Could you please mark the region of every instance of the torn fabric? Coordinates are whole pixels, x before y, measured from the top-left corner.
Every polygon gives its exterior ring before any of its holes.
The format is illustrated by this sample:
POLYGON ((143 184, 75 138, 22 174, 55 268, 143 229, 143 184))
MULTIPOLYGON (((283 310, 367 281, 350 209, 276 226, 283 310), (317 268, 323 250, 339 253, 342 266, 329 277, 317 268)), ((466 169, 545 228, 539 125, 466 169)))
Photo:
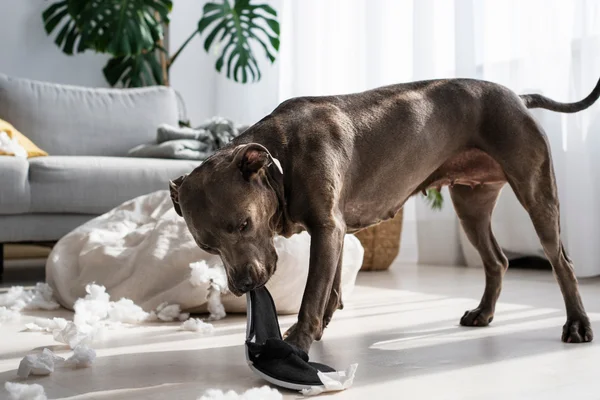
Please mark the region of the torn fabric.
POLYGON ((310 388, 301 390, 301 393, 306 396, 318 395, 324 392, 337 391, 345 390, 352 385, 358 364, 352 364, 344 371, 339 371, 323 373, 319 371, 317 375, 324 385, 320 386, 313 386, 310 388))

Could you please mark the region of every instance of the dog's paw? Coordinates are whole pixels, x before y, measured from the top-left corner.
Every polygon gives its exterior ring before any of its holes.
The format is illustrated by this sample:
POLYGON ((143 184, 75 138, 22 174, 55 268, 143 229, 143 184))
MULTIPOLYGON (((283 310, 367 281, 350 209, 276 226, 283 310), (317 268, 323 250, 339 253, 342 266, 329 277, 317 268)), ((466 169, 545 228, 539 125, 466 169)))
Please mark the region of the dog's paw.
POLYGON ((286 332, 286 336, 284 336, 284 340, 288 343, 293 345, 302 350, 308 353, 313 340, 309 335, 304 333, 299 329, 294 326, 286 332))
POLYGON ((574 343, 591 342, 593 339, 593 332, 589 320, 586 316, 576 318, 568 318, 567 321, 563 327, 562 337, 562 341, 566 343, 574 343))
POLYGON ((283 335, 283 339, 287 339, 288 336, 296 329, 297 323, 294 323, 291 327, 287 329, 283 335))
POLYGON ((478 308, 471 310, 466 311, 460 320, 460 325, 465 326, 477 326, 477 327, 489 325, 493 319, 493 313, 489 310, 478 307, 478 308))

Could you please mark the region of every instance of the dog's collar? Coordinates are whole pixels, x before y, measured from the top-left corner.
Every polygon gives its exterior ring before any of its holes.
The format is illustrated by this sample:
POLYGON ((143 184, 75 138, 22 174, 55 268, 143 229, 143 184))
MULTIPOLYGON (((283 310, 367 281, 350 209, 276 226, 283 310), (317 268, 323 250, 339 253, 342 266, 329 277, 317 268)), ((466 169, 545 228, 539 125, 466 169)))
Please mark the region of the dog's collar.
POLYGON ((288 237, 293 233, 291 228, 292 224, 288 215, 287 204, 285 193, 283 174, 283 170, 280 161, 274 157, 270 156, 272 163, 266 168, 266 174, 267 182, 277 197, 278 205, 276 215, 274 218, 276 218, 275 224, 275 231, 280 235, 288 237), (278 173, 276 173, 271 167, 273 163, 278 173))
POLYGON ((281 174, 282 176, 283 174, 283 170, 281 164, 277 158, 270 156, 270 157, 272 161, 268 166, 271 166, 272 164, 276 164, 275 165, 281 174))

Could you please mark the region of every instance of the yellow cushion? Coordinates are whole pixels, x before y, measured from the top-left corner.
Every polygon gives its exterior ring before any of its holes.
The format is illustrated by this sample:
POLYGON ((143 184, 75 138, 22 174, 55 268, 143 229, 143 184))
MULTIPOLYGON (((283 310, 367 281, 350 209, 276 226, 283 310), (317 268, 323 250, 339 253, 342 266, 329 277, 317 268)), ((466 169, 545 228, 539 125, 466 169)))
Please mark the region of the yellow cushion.
MULTIPOLYGON (((35 157, 44 156, 48 156, 48 153, 38 147, 30 140, 25 136, 17 130, 10 124, 4 120, 0 119, 0 132, 5 131, 10 138, 16 138, 18 142, 26 151, 28 155, 28 158, 35 157)), ((15 154, 5 152, 0 149, 0 155, 13 155, 15 154)))

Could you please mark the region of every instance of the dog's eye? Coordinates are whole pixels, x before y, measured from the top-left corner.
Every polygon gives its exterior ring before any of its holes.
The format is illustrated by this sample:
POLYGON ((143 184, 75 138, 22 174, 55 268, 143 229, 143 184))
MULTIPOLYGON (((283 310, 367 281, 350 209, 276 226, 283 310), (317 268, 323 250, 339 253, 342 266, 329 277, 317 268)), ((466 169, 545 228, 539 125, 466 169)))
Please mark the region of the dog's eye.
POLYGON ((249 221, 247 220, 245 220, 239 227, 239 231, 242 232, 246 231, 249 225, 249 221))

